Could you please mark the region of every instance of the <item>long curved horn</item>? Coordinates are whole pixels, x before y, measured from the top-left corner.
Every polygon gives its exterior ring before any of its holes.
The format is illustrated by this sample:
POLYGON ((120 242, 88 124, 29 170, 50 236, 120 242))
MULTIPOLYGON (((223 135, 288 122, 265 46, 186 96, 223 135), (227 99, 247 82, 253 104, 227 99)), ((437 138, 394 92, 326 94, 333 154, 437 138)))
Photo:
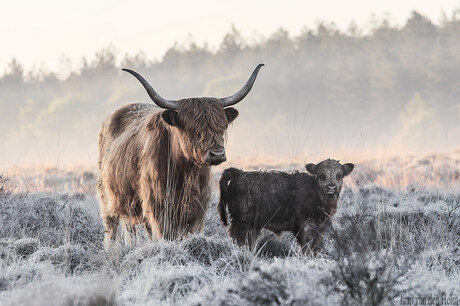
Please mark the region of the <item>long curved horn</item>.
POLYGON ((264 65, 265 64, 259 64, 255 69, 252 74, 248 81, 245 84, 238 92, 231 96, 223 98, 218 99, 224 105, 222 106, 227 107, 235 104, 239 102, 248 94, 252 87, 254 83, 259 71, 264 65))
POLYGON ((142 85, 143 85, 147 92, 150 97, 156 105, 164 109, 178 110, 178 102, 175 100, 167 100, 161 97, 151 86, 143 77, 136 72, 132 70, 128 69, 121 69, 131 74, 139 80, 142 85))

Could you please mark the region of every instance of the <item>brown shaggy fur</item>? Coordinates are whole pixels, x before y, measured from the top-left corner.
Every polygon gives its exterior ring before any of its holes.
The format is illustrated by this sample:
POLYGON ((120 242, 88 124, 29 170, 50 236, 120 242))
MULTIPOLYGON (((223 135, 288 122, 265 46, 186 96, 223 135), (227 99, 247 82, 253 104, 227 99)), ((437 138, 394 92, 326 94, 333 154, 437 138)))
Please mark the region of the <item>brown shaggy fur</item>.
POLYGON ((351 173, 354 167, 353 163, 341 165, 338 161, 328 159, 316 165, 312 164, 305 165, 307 169, 312 175, 305 173, 289 173, 276 171, 268 172, 246 172, 233 168, 226 169, 223 173, 219 183, 220 187, 220 201, 218 207, 220 217, 224 225, 227 226, 227 207, 231 219, 229 234, 239 245, 247 244, 252 248, 262 229, 265 228, 279 234, 283 231, 290 231, 295 235, 304 252, 309 251, 313 256, 320 252, 324 233, 331 225, 331 218, 336 212, 338 198, 341 190, 343 177, 351 173))
POLYGON ((181 100, 177 111, 169 110, 161 110, 151 104, 132 104, 122 107, 116 111, 103 122, 99 136, 99 158, 98 167, 100 173, 97 186, 101 202, 101 213, 105 228, 107 245, 114 239, 119 222, 123 221, 128 235, 135 232, 134 225, 140 223, 144 225, 150 237, 175 239, 189 233, 201 230, 210 195, 210 164, 206 162, 206 155, 213 148, 224 148, 224 135, 229 123, 237 117, 238 113, 233 107, 225 109, 217 99, 209 98, 192 98, 181 100))

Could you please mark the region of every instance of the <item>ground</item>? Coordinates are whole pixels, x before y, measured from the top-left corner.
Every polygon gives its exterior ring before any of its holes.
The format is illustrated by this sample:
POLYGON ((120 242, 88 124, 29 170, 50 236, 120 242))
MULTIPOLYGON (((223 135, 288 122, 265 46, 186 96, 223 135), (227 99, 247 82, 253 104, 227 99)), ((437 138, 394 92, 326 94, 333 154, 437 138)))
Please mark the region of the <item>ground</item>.
MULTIPOLYGON (((232 243, 217 216, 218 191, 214 191, 203 232, 178 241, 149 241, 142 232, 133 244, 116 243, 109 252, 103 249, 103 231, 95 188, 96 173, 90 171, 49 169, 37 171, 16 170, 5 174, 0 181, 0 305, 11 305, 272 305, 380 305, 429 305, 430 301, 454 305, 460 301, 460 151, 451 154, 378 160, 356 163, 356 170, 345 180, 333 229, 327 236, 322 253, 315 258, 302 256, 292 236, 284 234, 279 238, 266 231, 260 240, 258 249, 253 253, 232 243)), ((302 170, 302 164, 289 167, 302 170)), ((214 181, 221 175, 215 172, 214 181)))

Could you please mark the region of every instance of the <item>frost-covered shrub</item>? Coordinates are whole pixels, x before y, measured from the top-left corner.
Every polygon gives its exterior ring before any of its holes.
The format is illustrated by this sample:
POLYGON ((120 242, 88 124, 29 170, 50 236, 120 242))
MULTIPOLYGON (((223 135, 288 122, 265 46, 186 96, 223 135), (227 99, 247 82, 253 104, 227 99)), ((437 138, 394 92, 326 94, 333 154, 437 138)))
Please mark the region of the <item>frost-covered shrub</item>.
POLYGON ((225 257, 229 257, 232 252, 232 247, 229 240, 218 240, 220 239, 206 237, 202 235, 195 235, 186 239, 182 242, 182 246, 188 253, 192 260, 200 263, 204 265, 210 265, 220 258, 225 257))
POLYGON ((42 278, 24 287, 13 288, 4 294, 0 293, 0 303, 3 305, 43 305, 50 306, 73 305, 85 306, 90 305, 118 305, 115 293, 110 287, 106 279, 92 276, 69 276, 65 277, 58 274, 50 273, 43 274, 42 278), (2 297, 6 298, 2 304, 2 297))
POLYGON ((0 174, 0 203, 4 201, 11 196, 11 194, 14 189, 13 185, 11 184, 7 178, 0 174))
POLYGON ((56 246, 68 243, 75 243, 87 246, 90 245, 100 245, 103 238, 102 224, 97 209, 93 209, 97 203, 91 204, 91 200, 80 194, 52 196, 42 193, 36 194, 18 194, 7 200, 2 201, 0 208, 0 237, 8 237, 20 239, 26 237, 32 237, 38 239, 41 245, 56 246))
POLYGON ((264 269, 256 266, 253 270, 248 273, 247 277, 242 278, 241 282, 238 288, 229 290, 229 294, 237 294, 244 302, 254 305, 277 305, 288 304, 293 300, 288 286, 287 276, 285 271, 277 267, 273 269, 264 269))
POLYGON ((32 238, 25 238, 14 241, 13 246, 14 251, 17 256, 23 257, 27 257, 31 255, 38 249, 39 243, 36 239, 32 238))
POLYGON ((82 246, 78 245, 73 245, 67 244, 55 248, 47 247, 43 247, 37 250, 30 258, 30 262, 48 262, 52 264, 57 268, 58 268, 65 273, 71 273, 79 271, 83 271, 87 269, 89 261, 89 256, 95 254, 89 254, 82 246))
POLYGON ((149 242, 144 245, 134 248, 121 259, 121 267, 122 271, 131 270, 142 263, 144 260, 148 259, 158 265, 185 265, 189 259, 188 253, 182 248, 181 248, 179 244, 167 241, 159 241, 157 242, 149 242))
POLYGON ((341 258, 331 271, 331 275, 323 279, 323 283, 331 290, 340 294, 342 305, 379 305, 385 302, 392 303, 394 298, 402 294, 409 289, 402 285, 411 264, 406 260, 401 263, 399 259, 386 252, 379 253, 357 254, 341 258))
MULTIPOLYGON (((111 295, 96 293, 89 297, 86 302, 81 304, 87 306, 113 306, 117 305, 115 297, 115 294, 109 294, 111 295)), ((79 305, 77 304, 71 303, 73 304, 71 305, 79 305)))
POLYGON ((227 228, 223 226, 217 212, 217 204, 219 200, 219 196, 218 192, 214 192, 212 195, 206 215, 205 219, 204 234, 207 236, 214 236, 219 237, 223 239, 228 238, 228 232, 227 228))
MULTIPOLYGON (((0 291, 11 290, 15 288, 20 288, 33 282, 39 281, 48 275, 53 275, 54 273, 53 267, 50 264, 46 263, 35 264, 27 261, 14 261, 5 266, 0 265, 0 291)), ((1 303, 1 297, 0 299, 0 305, 1 303)))
POLYGON ((343 217, 335 222, 333 230, 331 232, 331 243, 330 248, 325 248, 331 250, 330 253, 333 257, 338 258, 350 255, 357 252, 363 253, 367 253, 375 251, 381 248, 377 230, 376 219, 374 216, 362 215, 352 215, 343 217))
POLYGON ((256 253, 260 256, 271 258, 276 257, 280 258, 284 258, 290 255, 292 251, 291 246, 286 240, 282 240, 277 237, 274 233, 269 233, 264 235, 258 240, 256 248, 256 253))

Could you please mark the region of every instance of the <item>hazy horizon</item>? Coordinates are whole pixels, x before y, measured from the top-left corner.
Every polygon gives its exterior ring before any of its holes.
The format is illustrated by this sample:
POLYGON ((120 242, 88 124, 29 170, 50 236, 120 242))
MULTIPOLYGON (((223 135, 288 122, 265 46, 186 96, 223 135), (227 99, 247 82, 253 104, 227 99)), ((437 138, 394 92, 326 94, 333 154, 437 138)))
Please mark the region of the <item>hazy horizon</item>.
POLYGON ((458 83, 460 76, 460 19, 459 8, 446 12, 443 22, 436 22, 422 13, 412 12, 400 26, 388 19, 376 20, 371 32, 362 35, 369 27, 364 25, 344 30, 330 23, 320 24, 296 34, 280 27, 257 39, 245 36, 245 30, 236 25, 227 30, 217 48, 204 45, 194 38, 170 45, 160 61, 150 52, 125 55, 116 43, 99 49, 84 61, 69 61, 56 71, 29 69, 19 58, 11 63, 0 78, 0 121, 0 166, 44 165, 49 166, 96 165, 98 130, 104 118, 120 106, 132 102, 151 102, 143 88, 133 77, 119 70, 124 66, 140 72, 163 97, 174 99, 197 96, 227 96, 241 87, 257 64, 265 63, 250 94, 237 107, 241 114, 228 131, 228 161, 224 166, 247 164, 265 164, 277 161, 297 163, 330 157, 342 160, 355 160, 452 151, 460 147, 460 93, 458 83))

